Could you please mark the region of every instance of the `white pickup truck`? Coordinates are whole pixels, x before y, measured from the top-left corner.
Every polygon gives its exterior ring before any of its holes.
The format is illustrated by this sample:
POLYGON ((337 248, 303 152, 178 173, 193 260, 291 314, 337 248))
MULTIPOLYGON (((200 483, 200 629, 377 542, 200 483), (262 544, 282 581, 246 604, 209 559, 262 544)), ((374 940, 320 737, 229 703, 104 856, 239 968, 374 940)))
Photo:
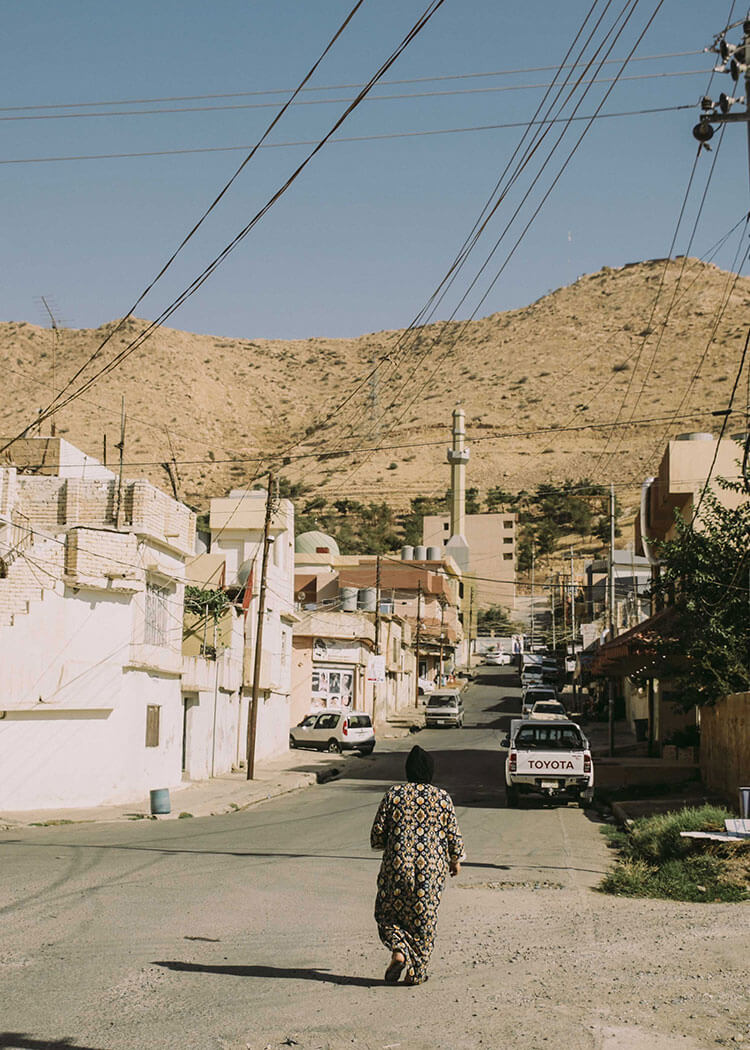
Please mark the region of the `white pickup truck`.
POLYGON ((558 798, 577 801, 582 808, 592 801, 594 788, 594 769, 588 742, 575 723, 564 719, 551 721, 515 719, 511 721, 510 732, 501 743, 508 748, 505 765, 506 800, 509 807, 518 807, 520 795, 534 795, 549 799, 558 798))

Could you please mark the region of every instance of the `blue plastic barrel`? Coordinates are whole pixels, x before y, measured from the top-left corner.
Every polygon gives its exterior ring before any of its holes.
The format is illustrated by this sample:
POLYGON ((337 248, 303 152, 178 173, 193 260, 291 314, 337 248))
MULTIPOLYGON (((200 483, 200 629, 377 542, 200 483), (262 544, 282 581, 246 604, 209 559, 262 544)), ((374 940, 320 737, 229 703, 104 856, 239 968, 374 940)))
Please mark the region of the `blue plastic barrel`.
POLYGON ((171 810, 169 791, 168 789, 154 789, 150 791, 150 810, 152 815, 158 815, 169 814, 171 810))

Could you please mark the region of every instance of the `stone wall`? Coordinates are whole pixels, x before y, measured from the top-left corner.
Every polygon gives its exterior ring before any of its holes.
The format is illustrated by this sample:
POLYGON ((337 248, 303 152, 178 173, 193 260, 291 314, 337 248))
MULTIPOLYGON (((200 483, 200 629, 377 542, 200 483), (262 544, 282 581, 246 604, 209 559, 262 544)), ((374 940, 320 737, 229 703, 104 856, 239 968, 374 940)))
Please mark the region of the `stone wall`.
POLYGON ((738 801, 738 787, 750 785, 750 692, 729 695, 712 707, 701 708, 701 735, 700 758, 702 779, 707 788, 722 795, 736 808, 738 801))

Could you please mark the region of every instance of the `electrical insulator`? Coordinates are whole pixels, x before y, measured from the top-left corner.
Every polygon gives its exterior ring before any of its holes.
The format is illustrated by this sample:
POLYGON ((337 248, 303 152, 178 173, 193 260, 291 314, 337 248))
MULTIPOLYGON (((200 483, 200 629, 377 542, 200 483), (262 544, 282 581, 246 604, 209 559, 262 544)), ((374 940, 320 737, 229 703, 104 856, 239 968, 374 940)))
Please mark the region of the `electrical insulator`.
POLYGON ((714 136, 714 130, 710 123, 703 118, 693 129, 692 133, 695 139, 701 143, 706 143, 714 136))
POLYGON ((702 110, 707 111, 713 110, 714 106, 712 99, 708 96, 704 96, 701 100, 700 104, 702 110))
POLYGON ((733 102, 737 100, 728 96, 723 92, 719 95, 719 107, 722 113, 726 114, 729 110, 733 102))

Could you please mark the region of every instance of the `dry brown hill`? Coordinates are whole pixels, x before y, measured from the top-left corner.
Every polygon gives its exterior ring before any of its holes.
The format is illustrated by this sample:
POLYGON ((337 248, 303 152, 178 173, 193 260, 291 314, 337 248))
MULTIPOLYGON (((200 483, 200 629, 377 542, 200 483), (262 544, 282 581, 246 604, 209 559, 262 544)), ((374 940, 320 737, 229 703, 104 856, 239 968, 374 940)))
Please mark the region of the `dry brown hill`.
MULTIPOLYGON (((726 407, 750 318, 750 282, 694 259, 652 260, 587 275, 528 306, 465 324, 432 325, 405 339, 402 332, 379 332, 354 339, 238 340, 160 329, 119 368, 54 417, 58 433, 100 458, 105 434, 112 463, 123 394, 127 405, 126 473, 146 476, 168 491, 170 482, 162 464, 174 456, 178 464, 180 496, 200 508, 208 497, 242 485, 286 452, 285 474, 333 493, 386 498, 401 505, 411 494, 443 492, 449 483, 445 455, 453 406, 463 402, 472 452, 468 482, 483 491, 496 484, 510 490, 528 489, 544 479, 589 478, 636 483, 657 464, 665 439, 680 431, 719 427, 709 413, 726 407), (623 421, 659 418, 660 422, 605 429, 565 429, 613 422, 620 412, 623 421), (354 456, 341 450, 375 446, 383 450, 354 456), (381 360, 376 381, 366 379, 375 359, 381 360)), ((0 433, 10 436, 26 426, 92 353, 110 328, 53 332, 28 323, 0 323, 0 356, 4 377, 0 433)), ((142 323, 131 319, 104 350, 85 377, 137 334, 142 323)))

